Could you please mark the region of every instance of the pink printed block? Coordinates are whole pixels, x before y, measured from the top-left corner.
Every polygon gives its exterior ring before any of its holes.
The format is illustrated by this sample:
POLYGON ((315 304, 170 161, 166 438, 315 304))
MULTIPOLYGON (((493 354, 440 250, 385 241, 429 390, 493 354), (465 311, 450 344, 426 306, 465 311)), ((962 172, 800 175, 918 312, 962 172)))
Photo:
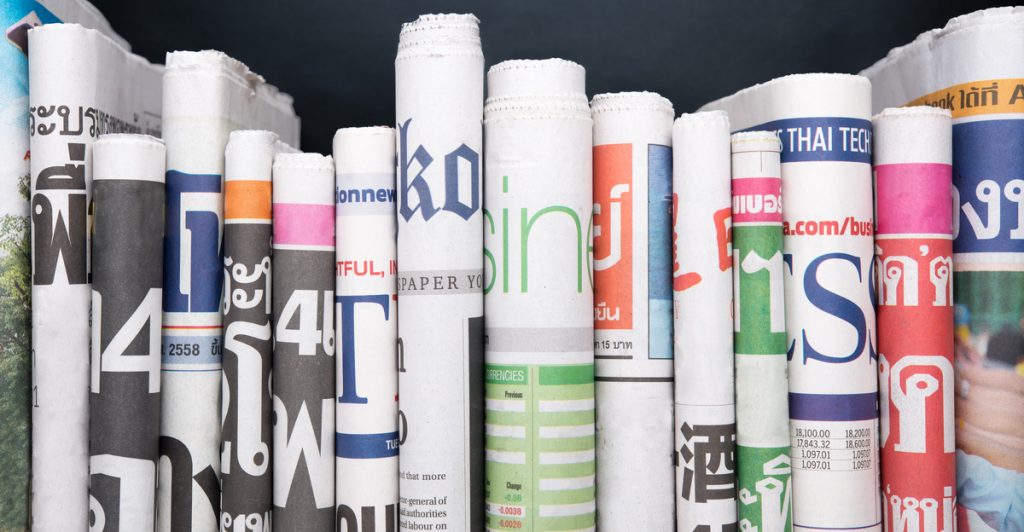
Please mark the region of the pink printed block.
POLYGON ((334 247, 335 241, 335 210, 334 205, 318 205, 273 203, 273 237, 275 245, 286 245, 328 247, 334 247))
POLYGON ((943 235, 952 234, 952 214, 951 165, 938 163, 883 164, 876 167, 877 234, 939 234, 943 235))
POLYGON ((781 178, 775 177, 757 177, 755 178, 734 178, 732 182, 732 211, 733 223, 766 222, 782 223, 782 211, 781 178))

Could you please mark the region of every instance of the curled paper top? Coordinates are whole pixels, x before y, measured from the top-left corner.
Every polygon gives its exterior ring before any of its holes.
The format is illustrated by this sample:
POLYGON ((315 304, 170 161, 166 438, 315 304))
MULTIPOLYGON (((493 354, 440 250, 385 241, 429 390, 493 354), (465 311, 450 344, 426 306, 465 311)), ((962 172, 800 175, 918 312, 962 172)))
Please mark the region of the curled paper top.
POLYGON ((580 94, 585 96, 585 69, 577 63, 563 59, 553 58, 540 60, 507 60, 491 67, 487 72, 488 100, 506 96, 523 95, 538 95, 547 96, 571 94, 580 94))
POLYGON ((297 152, 293 153, 279 153, 275 156, 273 165, 275 169, 282 168, 286 169, 307 170, 322 170, 326 168, 333 172, 333 160, 332 156, 308 152, 297 152))
POLYGON ((782 148, 782 143, 775 132, 759 130, 760 131, 749 131, 736 133, 731 136, 731 145, 732 153, 761 152, 781 152, 782 148))
POLYGON ((225 77, 234 83, 249 90, 254 95, 264 100, 269 104, 280 108, 288 114, 294 114, 292 97, 286 93, 280 91, 273 85, 267 83, 263 77, 250 70, 245 64, 220 51, 212 50, 200 51, 176 51, 167 53, 165 77, 179 75, 216 75, 225 77))
POLYGON ((278 141, 278 135, 274 132, 263 130, 235 130, 230 132, 227 147, 229 151, 233 145, 244 144, 264 144, 273 146, 278 141))
POLYGON ((479 36, 479 19, 472 14, 461 14, 450 13, 446 14, 422 14, 414 22, 403 23, 400 33, 400 38, 433 34, 446 36, 451 35, 479 36))
POLYGON ((591 112, 585 93, 585 69, 577 63, 561 59, 539 60, 510 60, 495 65, 488 71, 487 78, 489 94, 484 107, 485 122, 505 118, 527 118, 580 119, 591 120, 591 112))
POLYGON ((672 139, 674 166, 674 182, 682 177, 686 180, 701 179, 717 179, 729 176, 730 140, 730 123, 728 115, 722 111, 706 111, 689 114, 683 114, 674 121, 672 139))
POLYGON ((392 138, 395 134, 394 128, 389 126, 369 126, 367 127, 355 127, 339 128, 334 135, 335 143, 340 139, 348 139, 354 137, 391 136, 392 138))
POLYGON ((161 183, 165 183, 165 163, 166 151, 162 140, 148 135, 119 133, 101 135, 93 145, 93 180, 140 180, 161 183))
POLYGON ((479 21, 473 14, 426 14, 418 17, 415 21, 403 24, 400 33, 396 61, 414 57, 431 56, 438 57, 463 55, 482 56, 479 31, 479 21))
POLYGON ((235 130, 230 133, 228 142, 225 149, 225 170, 224 177, 225 181, 271 181, 271 165, 274 157, 278 136, 273 132, 261 130, 235 130))
POLYGON ((121 49, 127 52, 128 61, 135 63, 142 67, 153 69, 159 71, 163 69, 163 65, 153 64, 142 57, 130 52, 130 46, 121 38, 116 39, 101 31, 89 28, 73 23, 54 23, 37 26, 29 30, 30 40, 43 35, 64 35, 66 39, 73 39, 80 42, 83 36, 92 39, 96 39, 107 44, 121 49))
POLYGON ((491 120, 506 118, 566 118, 591 120, 591 112, 585 96, 581 94, 548 96, 530 95, 509 96, 498 98, 489 98, 484 108, 484 115, 485 123, 491 120))
POLYGON ((301 153, 278 153, 274 158, 272 167, 273 203, 286 203, 316 205, 334 204, 335 178, 333 157, 314 153, 301 153))
POLYGON ((795 84, 812 83, 862 83, 870 86, 870 82, 866 76, 843 73, 805 73, 803 74, 791 74, 783 76, 745 88, 731 95, 705 105, 707 107, 726 100, 743 97, 751 93, 760 92, 768 89, 795 84))
POLYGON ((335 159, 336 173, 339 177, 339 184, 346 178, 351 179, 353 174, 363 172, 386 172, 393 174, 395 170, 396 146, 396 137, 394 128, 383 126, 355 127, 338 129, 333 140, 333 152, 335 159))
POLYGON ((791 118, 820 117, 843 117, 866 120, 871 114, 871 83, 865 76, 839 73, 811 73, 788 75, 746 88, 734 94, 704 105, 701 110, 719 109, 729 112, 734 129, 740 130, 758 126, 772 121, 791 118))
POLYGON ((654 92, 636 92, 603 93, 594 96, 591 102, 591 109, 594 114, 609 112, 638 111, 663 112, 673 116, 674 110, 671 101, 654 92))
POLYGON ((130 133, 109 133, 100 135, 93 145, 103 144, 104 146, 109 145, 120 145, 133 146, 139 149, 153 149, 164 150, 164 142, 160 139, 149 135, 130 133))
POLYGON ((872 119, 874 134, 874 165, 916 163, 929 163, 952 164, 952 119, 949 110, 927 106, 913 106, 915 107, 887 108, 872 119))
POLYGON ((901 107, 892 107, 884 109, 872 118, 873 122, 882 119, 893 119, 900 118, 913 119, 931 117, 944 117, 951 118, 951 113, 949 110, 937 107, 922 105, 917 106, 901 107))
POLYGON ((275 143, 275 153, 300 153, 300 150, 281 140, 277 140, 275 143))
POLYGON ((682 129, 703 128, 721 126, 729 127, 729 119, 728 114, 724 111, 712 110, 714 111, 701 111, 694 113, 683 113, 674 121, 674 128, 682 129))
POLYGON ((948 37, 969 32, 985 32, 999 26, 1020 31, 1024 30, 1024 7, 1020 6, 991 8, 977 11, 950 19, 944 27, 930 30, 919 35, 915 40, 908 44, 893 48, 881 59, 863 71, 863 75, 873 78, 881 71, 891 66, 899 60, 917 55, 935 48, 939 42, 948 37))

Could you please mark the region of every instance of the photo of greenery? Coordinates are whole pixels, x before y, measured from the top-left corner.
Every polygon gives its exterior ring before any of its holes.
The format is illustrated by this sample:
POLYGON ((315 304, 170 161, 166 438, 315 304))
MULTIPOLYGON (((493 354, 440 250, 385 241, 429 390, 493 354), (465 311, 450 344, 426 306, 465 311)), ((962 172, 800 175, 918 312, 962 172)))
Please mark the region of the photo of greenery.
MULTIPOLYGON (((31 364, 30 341, 30 311, 31 289, 30 264, 30 230, 28 217, 8 214, 0 217, 0 429, 0 487, 0 532, 26 531, 28 519, 28 484, 30 457, 30 370, 31 364)), ((29 175, 24 175, 18 183, 18 191, 27 203, 29 191, 29 175)))

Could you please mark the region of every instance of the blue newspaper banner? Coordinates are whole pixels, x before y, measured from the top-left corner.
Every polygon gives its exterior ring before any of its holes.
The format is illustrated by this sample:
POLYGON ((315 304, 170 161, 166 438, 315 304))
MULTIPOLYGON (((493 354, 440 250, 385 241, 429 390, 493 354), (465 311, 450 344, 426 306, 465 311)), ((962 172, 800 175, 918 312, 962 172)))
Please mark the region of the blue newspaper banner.
POLYGON ((776 120, 748 128, 742 131, 774 131, 782 142, 781 163, 816 161, 838 161, 871 164, 872 128, 869 120, 841 117, 805 117, 776 120))

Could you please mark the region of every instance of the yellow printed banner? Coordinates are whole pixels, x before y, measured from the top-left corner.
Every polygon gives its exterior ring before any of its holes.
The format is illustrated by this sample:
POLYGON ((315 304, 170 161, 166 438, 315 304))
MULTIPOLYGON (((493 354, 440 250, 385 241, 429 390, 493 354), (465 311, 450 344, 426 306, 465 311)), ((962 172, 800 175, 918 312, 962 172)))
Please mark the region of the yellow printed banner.
POLYGON ((932 93, 909 102, 906 106, 927 105, 950 110, 954 119, 987 114, 1024 113, 1024 79, 1003 79, 983 80, 955 85, 932 93))

